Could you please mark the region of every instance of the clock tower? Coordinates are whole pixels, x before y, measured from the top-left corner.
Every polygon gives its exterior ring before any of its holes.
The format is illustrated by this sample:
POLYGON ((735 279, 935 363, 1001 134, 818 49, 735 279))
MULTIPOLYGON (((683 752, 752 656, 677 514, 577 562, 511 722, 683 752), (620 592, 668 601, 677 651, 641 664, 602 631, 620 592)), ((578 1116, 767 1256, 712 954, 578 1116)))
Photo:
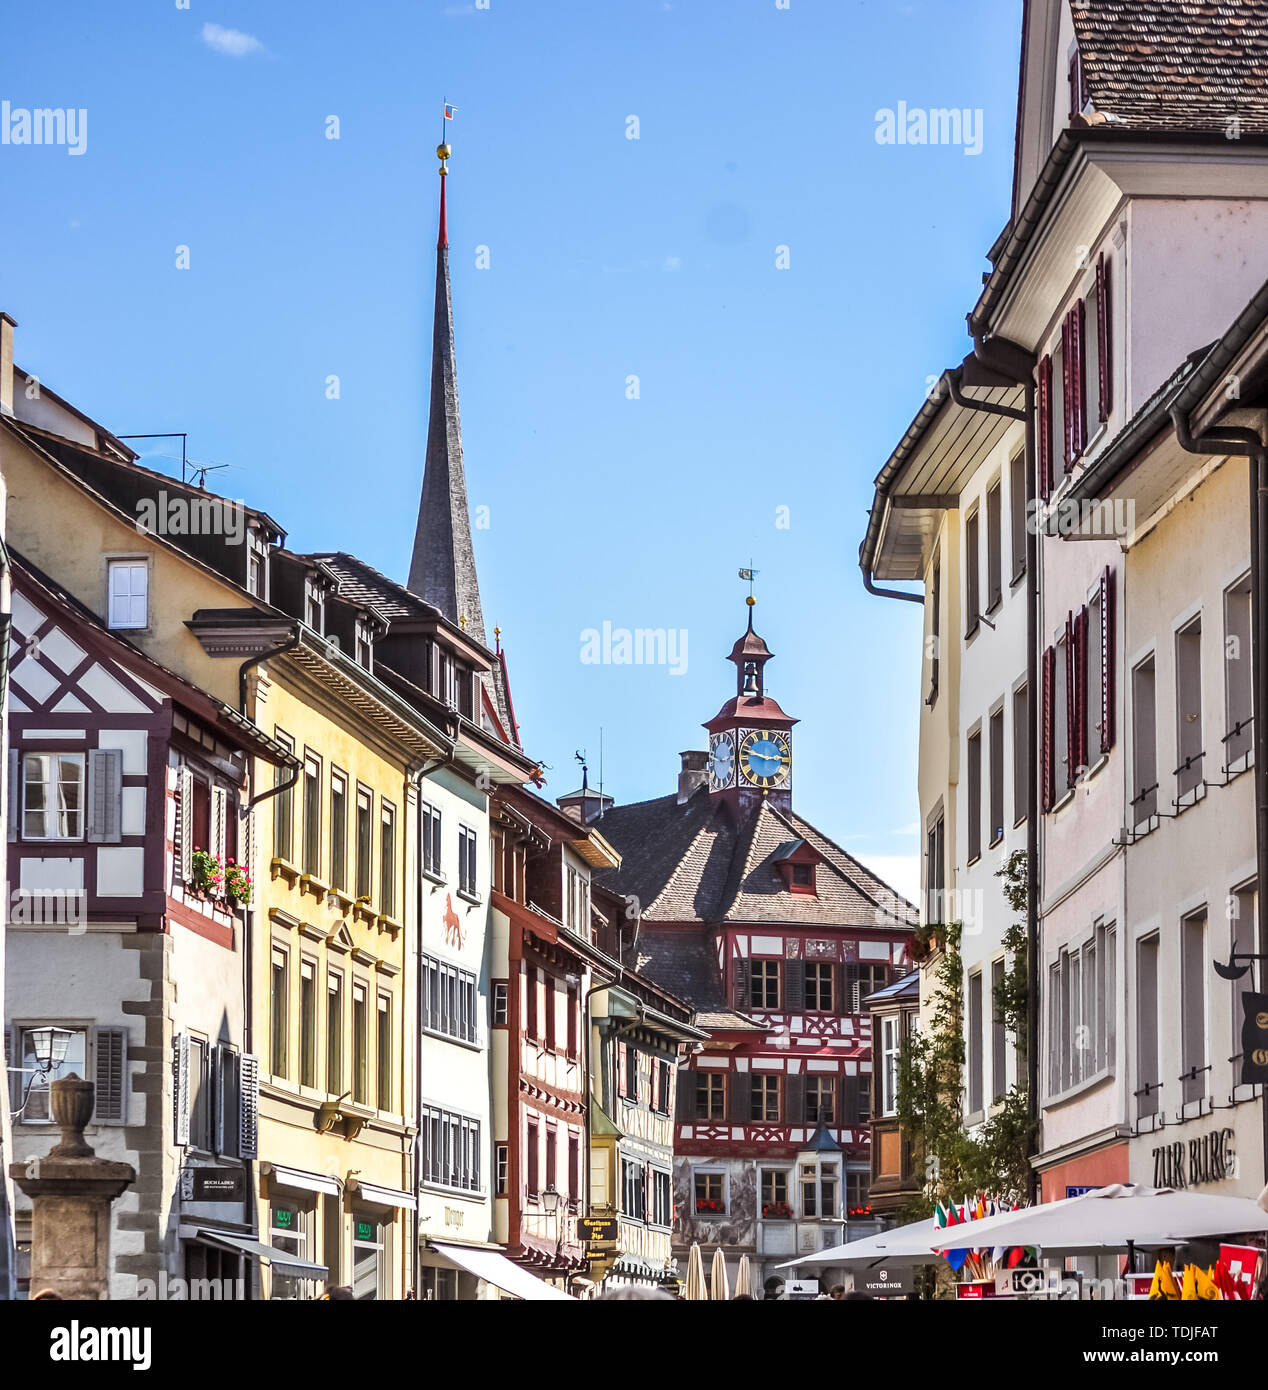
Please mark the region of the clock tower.
POLYGON ((710 733, 708 772, 710 793, 730 804, 741 817, 746 817, 767 799, 780 810, 792 810, 792 726, 799 721, 787 715, 765 691, 764 668, 773 655, 762 638, 753 630, 754 597, 746 598, 749 609, 747 631, 735 643, 728 659, 737 667, 737 692, 704 727, 710 733))

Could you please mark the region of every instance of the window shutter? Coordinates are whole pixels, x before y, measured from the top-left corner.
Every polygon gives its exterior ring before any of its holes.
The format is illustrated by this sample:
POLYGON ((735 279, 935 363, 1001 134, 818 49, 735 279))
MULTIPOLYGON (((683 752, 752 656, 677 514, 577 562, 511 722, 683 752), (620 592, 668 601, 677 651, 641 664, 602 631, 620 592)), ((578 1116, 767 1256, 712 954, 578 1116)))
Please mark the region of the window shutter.
POLYGON ((1077 719, 1077 659, 1074 615, 1072 611, 1067 614, 1065 629, 1066 641, 1065 679, 1066 689, 1066 787, 1074 786, 1076 778, 1078 750, 1077 719))
POLYGON ((751 1109, 752 1080, 751 1073, 737 1071, 730 1074, 730 1115, 733 1123, 744 1124, 751 1123, 752 1118, 751 1109))
POLYGON ((227 792, 225 788, 213 785, 211 796, 211 825, 210 834, 212 851, 220 860, 223 866, 226 856, 226 846, 228 803, 227 792))
POLYGON ((10 1026, 5 1031, 4 1038, 7 1048, 5 1063, 10 1096, 10 1113, 15 1116, 22 1105, 26 1079, 18 1069, 21 1065, 20 1030, 15 1026, 10 1026))
POLYGON ((655 1111, 660 1109, 661 1102, 660 1089, 661 1071, 658 1059, 652 1057, 650 1071, 650 1108, 655 1111))
POLYGON ((624 1042, 619 1042, 617 1048, 617 1096, 624 1098, 627 1094, 628 1060, 628 1045, 624 1042))
POLYGON ((1108 753, 1113 747, 1115 740, 1116 686, 1115 643, 1115 595, 1114 572, 1108 565, 1101 578, 1101 663, 1102 675, 1101 698, 1101 752, 1108 753))
POLYGON ((785 960, 784 968, 785 1011, 790 1012, 799 1012, 805 1008, 805 964, 800 960, 785 960))
POLYGON ((841 1121, 842 1127, 854 1129, 859 1125, 860 1109, 859 1099, 861 1078, 857 1075, 843 1075, 841 1089, 842 1098, 841 1113, 841 1121))
POLYGON ((1038 444, 1037 451, 1038 491, 1045 502, 1050 497, 1052 485, 1052 360, 1049 353, 1040 360, 1038 378, 1038 444))
POLYGON ((188 1034, 179 1031, 173 1037, 173 1093, 174 1115, 174 1143, 178 1146, 188 1146, 190 1137, 189 1088, 190 1049, 188 1034))
POLYGON ((1088 695, 1088 643, 1089 621, 1088 609, 1085 604, 1076 616, 1074 626, 1076 659, 1075 674, 1075 694, 1077 709, 1076 734, 1076 771, 1090 766, 1090 754, 1088 695))
POLYGON ((785 1077, 783 1122, 790 1124, 802 1124, 806 1123, 805 1098, 805 1078, 799 1074, 790 1074, 785 1077))
POLYGON ((1053 715, 1055 700, 1055 649, 1050 646, 1044 651, 1042 659, 1042 683, 1041 778, 1042 809, 1045 813, 1051 810, 1055 802, 1055 771, 1053 715))
POLYGON ((193 777, 191 769, 183 764, 179 771, 178 835, 177 844, 179 878, 187 882, 192 876, 193 830, 193 777))
POLYGON ((696 1107, 696 1095, 697 1071, 681 1068, 676 1072, 675 1116, 678 1123, 689 1123, 697 1118, 696 1107))
POLYGON ((1072 461, 1082 456, 1087 438, 1086 386, 1084 368, 1084 348, 1086 303, 1080 296, 1071 312, 1072 336, 1074 352, 1074 366, 1072 382, 1074 404, 1072 461))
POLYGON ((1096 287, 1097 305, 1099 418, 1102 423, 1108 419, 1112 409, 1112 393, 1113 379, 1111 354, 1113 341, 1111 327, 1111 265, 1102 252, 1098 258, 1096 287))
POLYGON ((749 962, 747 958, 736 957, 733 964, 735 1001, 736 1006, 742 1009, 750 1008, 750 993, 749 962))
POLYGON ((253 1159, 258 1156, 258 1123, 259 1063, 256 1055, 243 1053, 238 1059, 239 1079, 239 1157, 253 1159))
POLYGON ((96 1027, 94 1031, 95 1073, 95 1103, 94 1120, 99 1123, 125 1124, 127 1117, 127 1040, 126 1029, 121 1027, 96 1027))
POLYGON ((89 750, 87 762, 87 793, 88 813, 86 838, 89 843, 119 843, 121 836, 122 752, 115 749, 89 750))
POLYGON ((20 796, 19 761, 19 751, 10 748, 8 762, 8 779, 7 800, 8 820, 7 833, 9 842, 18 840, 18 828, 22 813, 20 796))
POLYGON ((1062 323, 1062 381, 1063 403, 1063 439, 1062 443, 1064 467, 1066 474, 1070 471, 1073 460, 1073 363, 1074 354, 1072 317, 1068 313, 1062 323))

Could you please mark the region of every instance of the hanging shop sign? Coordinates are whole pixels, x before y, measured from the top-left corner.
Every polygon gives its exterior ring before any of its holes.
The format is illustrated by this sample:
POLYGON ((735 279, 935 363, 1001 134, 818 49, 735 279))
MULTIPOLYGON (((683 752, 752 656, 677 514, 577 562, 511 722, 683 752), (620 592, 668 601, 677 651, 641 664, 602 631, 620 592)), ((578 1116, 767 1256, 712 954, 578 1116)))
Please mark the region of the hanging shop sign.
POLYGON ((181 1175, 181 1199, 190 1202, 241 1202, 246 1196, 245 1173, 241 1167, 217 1167, 205 1166, 184 1169, 181 1175))
POLYGON ((1235 1130, 1228 1127, 1184 1140, 1152 1149, 1154 1165, 1153 1185, 1157 1187, 1190 1188, 1223 1181, 1236 1176, 1235 1130))
POLYGON ((1249 992, 1241 995, 1244 1015, 1242 1033, 1242 1062, 1241 1083, 1246 1084, 1268 1084, 1268 994, 1249 992))
POLYGON ((583 1217, 578 1219, 577 1224, 580 1233, 590 1242, 615 1241, 618 1237, 618 1220, 614 1217, 583 1217))
POLYGON ((911 1294, 914 1288, 913 1271, 907 1270, 879 1268, 855 1275, 855 1289, 874 1297, 895 1297, 911 1294))

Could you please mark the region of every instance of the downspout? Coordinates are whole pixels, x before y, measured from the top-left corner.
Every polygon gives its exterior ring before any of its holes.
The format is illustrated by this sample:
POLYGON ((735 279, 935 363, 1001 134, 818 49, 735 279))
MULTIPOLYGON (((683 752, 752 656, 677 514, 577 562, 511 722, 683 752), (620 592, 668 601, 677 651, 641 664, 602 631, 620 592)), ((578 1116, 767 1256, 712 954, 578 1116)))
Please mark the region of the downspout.
POLYGON ((922 593, 914 593, 877 587, 874 583, 866 565, 862 567, 863 583, 866 591, 873 596, 923 604, 926 596, 922 593))
MULTIPOLYGON (((1192 435, 1185 411, 1174 404, 1169 412, 1179 444, 1187 452, 1200 455, 1221 455, 1247 458, 1249 464, 1252 621, 1252 700, 1256 827, 1257 907, 1259 951, 1268 957, 1268 815, 1268 723, 1263 702, 1268 677, 1263 666, 1268 655, 1268 619, 1263 601, 1264 563, 1263 546, 1268 530, 1268 448, 1257 431, 1239 426, 1207 431, 1198 439, 1192 435)), ((1264 1177, 1268 1182, 1268 1085, 1261 1092, 1264 1177)))
MULTIPOLYGON (((243 1052, 249 1054, 254 1052, 253 974, 252 963, 254 958, 255 908, 248 902, 244 914, 242 962, 244 1011, 243 1028, 243 1052)), ((300 641, 300 633, 297 627, 288 641, 277 647, 247 659, 239 667, 239 712, 248 720, 248 673, 250 668, 296 647, 300 641)), ((254 1160, 244 1159, 249 1212, 248 1221, 252 1237, 258 1239, 259 1229, 254 1160)), ((252 796, 247 803, 246 811, 248 815, 259 802, 292 786, 298 780, 301 762, 294 758, 290 777, 269 790, 252 796)))
MULTIPOLYGON (((1024 421, 1027 518, 1026 553, 1027 570, 1026 599, 1027 681, 1029 713, 1027 736, 1027 1009, 1026 1046, 1028 1119, 1027 1156, 1035 1156, 1039 1126, 1039 850, 1038 723, 1042 702, 1039 687, 1038 635, 1039 631, 1039 560, 1038 527, 1035 523, 1037 470, 1036 452, 1034 356, 1013 342, 986 337, 970 315, 969 330, 974 343, 974 356, 984 367, 1024 387, 1024 403, 1020 415, 1024 421)), ((985 409, 990 413, 1009 413, 1006 409, 960 396, 957 401, 967 409, 985 409)), ((1029 1178, 1029 1201, 1036 1203, 1041 1193, 1038 1173, 1032 1166, 1029 1178)), ((951 373, 953 400, 959 388, 958 374, 951 373)))

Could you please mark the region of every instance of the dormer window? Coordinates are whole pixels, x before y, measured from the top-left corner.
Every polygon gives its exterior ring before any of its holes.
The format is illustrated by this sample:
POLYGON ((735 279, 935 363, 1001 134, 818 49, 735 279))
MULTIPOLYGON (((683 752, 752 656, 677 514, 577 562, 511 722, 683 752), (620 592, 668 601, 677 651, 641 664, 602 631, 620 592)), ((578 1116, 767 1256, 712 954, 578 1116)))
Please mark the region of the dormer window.
POLYGON ((268 601, 268 545, 263 535, 255 528, 248 532, 247 589, 252 596, 268 601))
POLYGON ((1080 51, 1076 45, 1071 49, 1068 74, 1070 102, 1069 116, 1072 122, 1075 117, 1082 115, 1089 104, 1089 94, 1080 51))
POLYGON ((371 625, 367 618, 358 617, 355 622, 355 661, 369 671, 373 670, 373 634, 371 625))
POLYGON ((816 850, 803 839, 789 842, 776 857, 776 866, 782 877, 786 888, 790 893, 814 896, 817 892, 816 871, 823 859, 816 850))
POLYGON ((320 635, 324 635, 325 601, 325 588, 316 580, 310 577, 305 580, 304 612, 304 622, 320 635))

